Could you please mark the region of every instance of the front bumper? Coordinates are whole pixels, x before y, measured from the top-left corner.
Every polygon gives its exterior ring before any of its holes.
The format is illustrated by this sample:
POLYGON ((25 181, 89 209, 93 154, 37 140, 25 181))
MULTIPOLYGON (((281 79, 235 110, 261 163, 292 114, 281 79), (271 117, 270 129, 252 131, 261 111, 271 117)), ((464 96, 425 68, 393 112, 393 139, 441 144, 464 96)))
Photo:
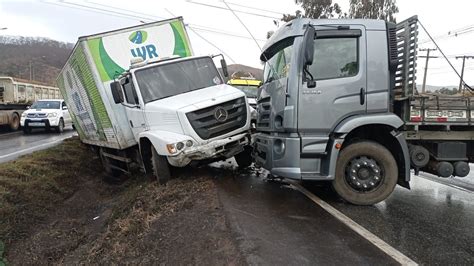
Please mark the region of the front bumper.
POLYGON ((169 163, 174 166, 181 167, 185 166, 191 162, 191 161, 195 161, 211 159, 224 159, 229 158, 243 151, 244 147, 251 144, 251 137, 249 133, 244 133, 218 140, 213 141, 204 145, 195 146, 188 148, 184 149, 182 152, 175 156, 169 156, 168 159, 169 163))
POLYGON ((20 125, 23 127, 33 127, 44 128, 55 127, 59 125, 60 118, 58 117, 54 117, 52 118, 22 118, 20 121, 20 125))
POLYGON ((264 133, 260 133, 255 135, 254 156, 256 163, 272 173, 274 175, 294 179, 301 179, 300 156, 300 137, 292 137, 272 136, 264 133))

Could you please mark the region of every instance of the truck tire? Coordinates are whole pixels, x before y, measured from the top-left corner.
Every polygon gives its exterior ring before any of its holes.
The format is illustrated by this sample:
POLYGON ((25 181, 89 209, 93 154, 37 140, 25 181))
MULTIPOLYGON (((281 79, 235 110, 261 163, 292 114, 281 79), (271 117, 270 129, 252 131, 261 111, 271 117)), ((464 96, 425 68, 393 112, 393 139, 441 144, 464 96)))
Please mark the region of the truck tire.
POLYGON ((166 157, 164 156, 159 155, 156 151, 156 149, 152 146, 151 148, 152 152, 151 161, 152 169, 152 173, 154 177, 158 182, 160 184, 165 184, 171 179, 171 175, 170 166, 166 157))
POLYGON ((63 118, 60 118, 59 124, 58 125, 55 129, 57 133, 63 133, 64 131, 64 127, 65 127, 63 118))
POLYGON ((391 152, 383 146, 375 142, 369 141, 363 141, 354 143, 346 147, 340 152, 337 163, 335 178, 332 183, 333 187, 340 197, 349 202, 356 205, 371 205, 385 200, 393 191, 397 183, 398 175, 398 166, 391 152))
POLYGON ((243 169, 248 167, 251 165, 252 161, 252 148, 249 146, 245 146, 243 151, 236 155, 234 157, 239 167, 239 168, 243 169))
POLYGON ((18 114, 17 113, 13 113, 9 125, 11 131, 17 131, 19 129, 20 125, 20 118, 18 114))

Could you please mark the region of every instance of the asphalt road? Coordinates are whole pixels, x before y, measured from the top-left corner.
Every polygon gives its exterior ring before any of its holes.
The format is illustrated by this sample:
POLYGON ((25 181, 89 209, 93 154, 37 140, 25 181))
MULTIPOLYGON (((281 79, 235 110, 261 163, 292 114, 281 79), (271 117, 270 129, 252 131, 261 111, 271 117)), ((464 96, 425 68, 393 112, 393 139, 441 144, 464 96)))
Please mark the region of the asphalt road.
MULTIPOLYGON (((343 264, 362 265, 399 264, 393 254, 383 249, 373 238, 363 235, 331 212, 324 208, 292 185, 285 182, 267 180, 261 172, 250 170, 245 172, 232 170, 232 163, 226 162, 209 167, 209 174, 214 176, 219 189, 219 196, 233 232, 244 255, 250 264, 277 265, 343 264)), ((355 206, 345 203, 334 194, 329 186, 318 183, 304 183, 303 185, 310 193, 347 217, 348 221, 373 234, 386 245, 415 262, 421 264, 474 265, 474 170, 470 175, 462 179, 454 178, 443 179, 425 173, 412 177, 411 190, 398 187, 388 199, 376 205, 367 207, 355 206)), ((22 132, 8 133, 0 133, 0 163, 17 158, 19 156, 52 146, 77 133, 69 129, 61 134, 39 131, 24 136, 22 132)))
MULTIPOLYGON (((220 198, 230 220, 231 226, 248 261, 253 264, 301 265, 318 264, 365 265, 398 264, 392 255, 382 251, 377 244, 369 238, 363 237, 292 186, 282 182, 269 181, 257 173, 242 173, 231 176, 233 172, 214 168, 212 172, 219 187, 220 198)), ((367 230, 404 256, 419 264, 474 265, 474 187, 473 174, 464 179, 464 188, 453 184, 453 180, 439 179, 444 183, 434 182, 434 177, 423 173, 422 177, 412 176, 411 190, 398 187, 388 199, 376 205, 367 207, 356 206, 345 203, 334 194, 329 186, 305 182, 304 187, 311 193, 320 198, 345 216, 357 225, 367 230)))
POLYGON ((35 151, 44 149, 56 145, 66 138, 73 136, 77 132, 67 127, 64 132, 60 134, 53 132, 46 132, 43 130, 35 129, 30 135, 24 135, 22 131, 12 132, 4 131, 0 131, 0 163, 6 162, 18 158, 19 156, 31 153, 35 151))

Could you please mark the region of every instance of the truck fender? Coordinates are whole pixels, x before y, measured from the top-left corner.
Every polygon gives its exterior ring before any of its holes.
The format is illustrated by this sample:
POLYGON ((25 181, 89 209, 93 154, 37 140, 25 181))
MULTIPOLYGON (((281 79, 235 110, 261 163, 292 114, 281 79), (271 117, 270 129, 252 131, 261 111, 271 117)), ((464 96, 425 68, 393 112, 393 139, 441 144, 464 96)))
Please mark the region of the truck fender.
POLYGON ((384 113, 382 114, 372 114, 358 115, 349 117, 342 121, 337 125, 333 131, 335 133, 349 133, 354 129, 361 126, 373 124, 377 124, 386 125, 396 129, 400 128, 404 123, 398 116, 392 113, 384 113))
MULTIPOLYGON (((140 140, 144 138, 148 139, 156 150, 159 155, 168 156, 172 155, 167 151, 166 145, 183 141, 192 140, 189 136, 184 135, 176 133, 165 131, 154 130, 152 131, 146 131, 139 134, 139 138, 140 140)), ((173 155, 180 154, 178 153, 173 155)), ((141 141, 138 142, 141 143, 141 141)))
POLYGON ((396 143, 403 157, 398 162, 400 176, 399 179, 399 184, 405 187, 409 188, 410 174, 410 166, 408 145, 402 133, 395 130, 399 128, 403 125, 403 121, 397 116, 393 114, 379 114, 375 115, 357 116, 349 118, 338 125, 334 131, 339 136, 330 142, 329 151, 330 161, 328 169, 329 176, 335 177, 336 168, 339 151, 336 147, 336 143, 342 145, 348 133, 357 128, 366 125, 386 125, 394 129, 390 133, 397 142, 396 143))

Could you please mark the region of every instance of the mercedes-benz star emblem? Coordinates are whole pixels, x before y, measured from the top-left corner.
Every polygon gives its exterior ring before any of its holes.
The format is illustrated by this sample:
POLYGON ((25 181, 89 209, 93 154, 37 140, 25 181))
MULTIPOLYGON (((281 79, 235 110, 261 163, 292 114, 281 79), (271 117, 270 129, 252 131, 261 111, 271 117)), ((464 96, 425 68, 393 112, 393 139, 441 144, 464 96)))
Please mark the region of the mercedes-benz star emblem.
POLYGON ((215 119, 219 122, 224 122, 226 121, 228 117, 228 113, 224 108, 220 107, 218 107, 215 112, 214 115, 215 119))

